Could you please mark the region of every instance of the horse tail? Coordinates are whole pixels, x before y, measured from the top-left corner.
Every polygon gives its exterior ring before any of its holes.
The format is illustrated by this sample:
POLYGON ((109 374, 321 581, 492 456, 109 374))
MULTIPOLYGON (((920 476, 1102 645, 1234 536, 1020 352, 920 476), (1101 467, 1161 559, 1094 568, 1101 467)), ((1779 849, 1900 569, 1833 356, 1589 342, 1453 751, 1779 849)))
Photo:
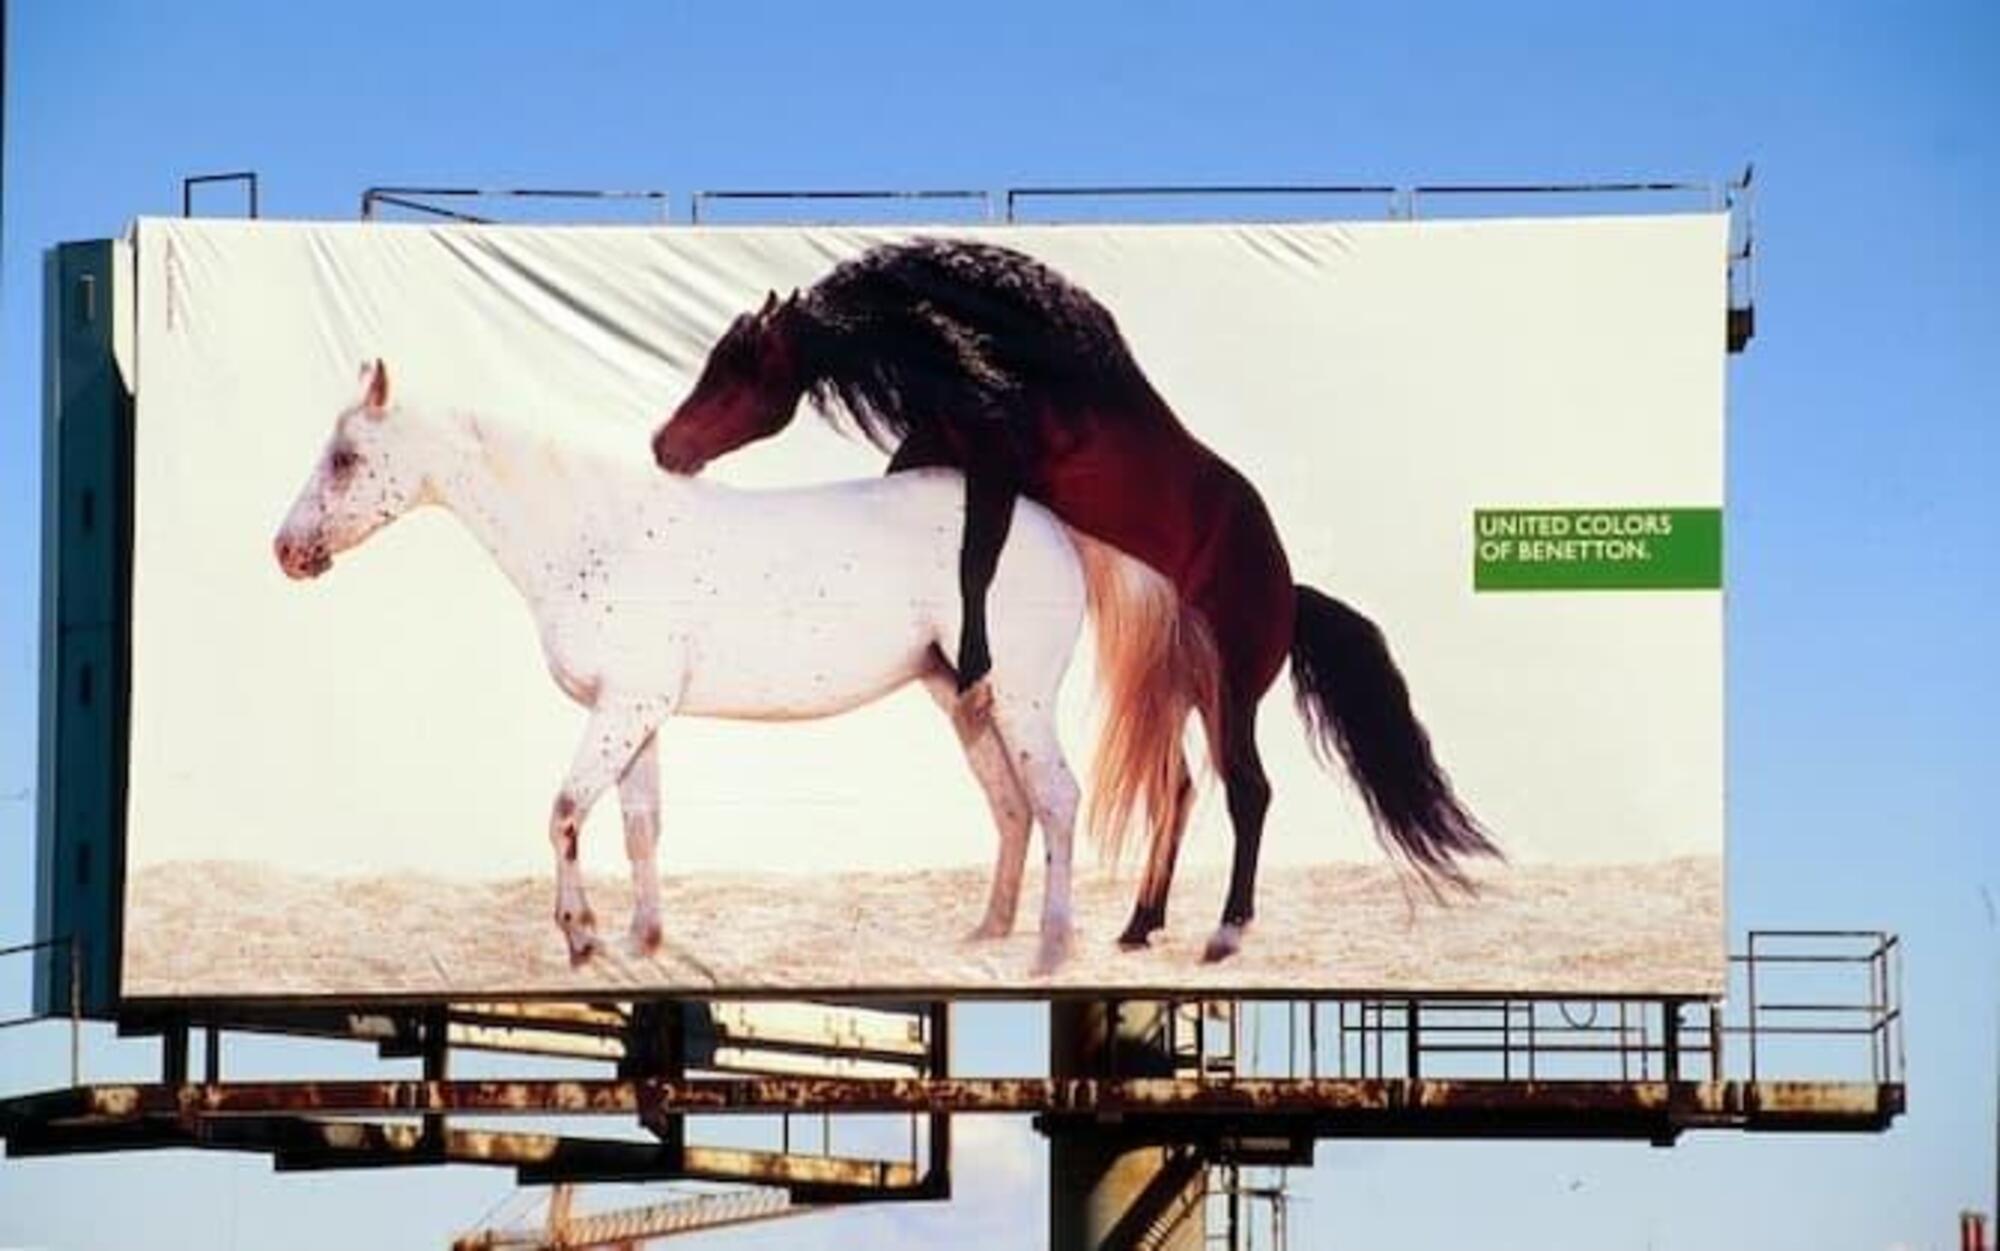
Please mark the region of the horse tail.
POLYGON ((1191 712, 1212 720, 1218 708, 1220 667, 1214 642, 1202 619, 1181 600, 1173 584, 1152 568, 1112 547, 1072 531, 1082 562, 1097 648, 1097 681, 1105 706, 1094 757, 1085 812, 1086 828, 1106 859, 1117 862, 1130 826, 1143 809, 1151 847, 1173 836, 1181 780, 1186 770, 1182 737, 1191 712))
POLYGON ((1296 704, 1315 754, 1326 765, 1337 752, 1366 801, 1384 849, 1413 868, 1434 893, 1441 882, 1471 894, 1476 887, 1456 860, 1471 855, 1505 858, 1484 829, 1462 804, 1433 756, 1428 736, 1411 708, 1408 689, 1377 625, 1351 607, 1308 586, 1296 587, 1296 623, 1291 658, 1296 704))

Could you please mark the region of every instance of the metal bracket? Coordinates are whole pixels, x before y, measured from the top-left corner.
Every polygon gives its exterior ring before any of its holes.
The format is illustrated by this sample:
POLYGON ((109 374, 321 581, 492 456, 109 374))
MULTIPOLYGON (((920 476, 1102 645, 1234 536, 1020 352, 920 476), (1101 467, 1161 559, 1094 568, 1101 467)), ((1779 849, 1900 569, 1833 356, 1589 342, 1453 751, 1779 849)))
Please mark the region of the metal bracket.
POLYGON ((247 194, 247 218, 255 219, 259 218, 259 188, 258 175, 253 171, 236 171, 191 176, 182 178, 181 214, 184 218, 193 216, 193 200, 195 187, 226 183, 241 183, 245 185, 247 194))

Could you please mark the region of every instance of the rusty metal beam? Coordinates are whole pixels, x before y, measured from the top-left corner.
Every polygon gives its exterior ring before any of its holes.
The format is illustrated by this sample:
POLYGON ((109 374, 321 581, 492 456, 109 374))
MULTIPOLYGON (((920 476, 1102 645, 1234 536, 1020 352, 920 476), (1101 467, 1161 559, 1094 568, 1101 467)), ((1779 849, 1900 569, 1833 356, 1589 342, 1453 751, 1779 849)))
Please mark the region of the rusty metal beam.
MULTIPOLYGON (((697 1068, 752 1074, 827 1074, 837 1061, 847 1076, 917 1076, 927 1056, 920 1016, 905 1008, 824 1003, 693 1002, 672 1005, 686 1022, 689 1063, 697 1068)), ((472 1001, 445 1005, 452 1048, 586 1060, 622 1061, 632 1013, 665 1006, 657 1003, 616 1004, 532 1001, 472 1001)), ((233 1005, 192 1014, 132 1008, 120 1020, 120 1033, 130 1036, 167 1035, 189 1023, 246 1032, 345 1039, 376 1043, 384 1057, 411 1058, 424 1053, 424 1009, 405 1004, 375 1008, 233 1005)))
POLYGON ((268 1154, 279 1171, 319 1171, 451 1164, 514 1167, 523 1185, 558 1182, 689 1180, 744 1183, 787 1188, 799 1202, 834 1203, 871 1199, 929 1196, 917 1169, 909 1162, 834 1156, 808 1156, 690 1145, 682 1158, 656 1142, 499 1131, 454 1129, 447 1132, 441 1148, 434 1147, 419 1124, 331 1120, 297 1117, 208 1118, 191 1127, 176 1118, 153 1117, 135 1121, 16 1129, 8 1138, 8 1154, 23 1157, 166 1149, 209 1149, 268 1154))
POLYGON ((0 1103, 0 1134, 21 1126, 130 1122, 148 1117, 174 1117, 188 1123, 217 1118, 287 1115, 621 1115, 860 1112, 1039 1113, 1050 1116, 1215 1118, 1249 1123, 1308 1122, 1317 1136, 1414 1133, 1426 1128, 1590 1135, 1595 1125, 1635 1134, 1641 1126, 1848 1131, 1880 1130, 1903 1110, 1903 1086, 1828 1082, 1639 1082, 1362 1079, 1034 1079, 1018 1078, 916 1079, 732 1078, 679 1080, 306 1081, 84 1086, 23 1096, 0 1103))
POLYGON ((917 1168, 909 1162, 834 1156, 801 1155, 690 1145, 685 1150, 685 1178, 722 1182, 739 1182, 788 1188, 798 1197, 819 1197, 846 1193, 878 1196, 886 1192, 917 1189, 922 1179, 917 1168))
POLYGON ((183 1148, 200 1145, 191 1131, 176 1120, 163 1118, 88 1125, 42 1124, 21 1124, 10 1127, 6 1134, 6 1155, 23 1158, 183 1148))

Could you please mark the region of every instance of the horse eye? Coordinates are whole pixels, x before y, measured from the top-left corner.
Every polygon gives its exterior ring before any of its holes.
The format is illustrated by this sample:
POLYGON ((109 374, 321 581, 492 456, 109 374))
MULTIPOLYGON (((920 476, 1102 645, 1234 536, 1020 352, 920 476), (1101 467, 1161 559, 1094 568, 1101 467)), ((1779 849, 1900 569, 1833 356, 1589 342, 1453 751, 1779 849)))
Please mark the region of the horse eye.
POLYGON ((334 451, 330 457, 330 466, 335 477, 344 477, 351 473, 359 462, 359 456, 351 450, 343 448, 334 451))

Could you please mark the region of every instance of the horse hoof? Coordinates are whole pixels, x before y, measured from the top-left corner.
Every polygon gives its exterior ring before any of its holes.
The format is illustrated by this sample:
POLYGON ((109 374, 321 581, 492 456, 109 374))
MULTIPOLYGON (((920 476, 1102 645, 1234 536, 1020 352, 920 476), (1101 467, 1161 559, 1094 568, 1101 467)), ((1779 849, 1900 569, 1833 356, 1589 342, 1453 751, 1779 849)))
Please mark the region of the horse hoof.
POLYGON ((1235 924, 1225 924, 1220 926, 1205 946, 1202 959, 1204 963, 1215 963, 1228 958, 1240 951, 1242 943, 1243 927, 1235 924))
POLYGON ((1128 951, 1145 949, 1150 947, 1150 938, 1152 931, 1148 929, 1128 929, 1116 939, 1118 948, 1128 951))
POLYGON ((965 934, 965 942, 980 942, 996 940, 1007 937, 1011 932, 1011 926, 1004 925, 991 921, 985 921, 965 934))
POLYGON ((1056 934, 1045 934, 1030 973, 1031 977, 1044 978, 1052 975, 1069 956, 1072 943, 1071 931, 1066 930, 1056 934))
POLYGON ((663 942, 663 932, 661 924, 656 920, 642 925, 635 922, 629 934, 628 941, 632 954, 641 957, 650 957, 657 954, 663 942))
POLYGON ((569 947, 569 962, 572 969, 580 968, 589 963, 598 951, 599 944, 595 937, 586 937, 580 940, 572 940, 569 947))

